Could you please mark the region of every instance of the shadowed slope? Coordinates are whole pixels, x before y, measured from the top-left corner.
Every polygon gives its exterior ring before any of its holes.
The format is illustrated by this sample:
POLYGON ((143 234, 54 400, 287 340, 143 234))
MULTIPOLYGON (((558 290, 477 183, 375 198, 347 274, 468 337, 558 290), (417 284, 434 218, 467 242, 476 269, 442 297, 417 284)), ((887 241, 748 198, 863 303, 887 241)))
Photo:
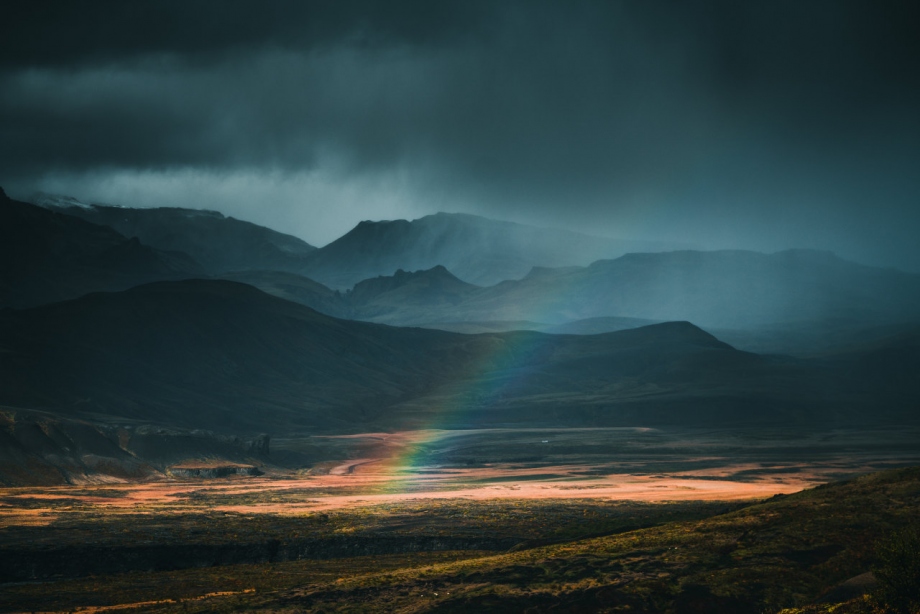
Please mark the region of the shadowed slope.
POLYGON ((848 421, 879 420, 887 412, 896 417, 914 402, 914 395, 859 382, 854 372, 829 365, 770 360, 735 350, 689 323, 674 322, 601 335, 575 336, 525 332, 465 335, 422 329, 404 329, 335 319, 231 281, 196 281, 155 283, 119 293, 91 295, 77 300, 28 310, 0 312, 0 403, 118 420, 129 419, 219 430, 352 432, 358 430, 512 425, 593 425, 821 423, 827 420, 848 421))
POLYGON ((449 272, 445 267, 439 265, 426 271, 408 272, 399 270, 392 276, 367 279, 357 284, 347 295, 351 318, 395 324, 419 324, 427 321, 431 316, 460 303, 480 288, 462 281, 449 272))
POLYGON ((72 298, 90 292, 104 290, 118 290, 149 281, 190 277, 202 274, 199 265, 184 253, 160 251, 142 244, 136 238, 128 239, 110 228, 20 202, 11 200, 0 189, 0 305, 22 307, 72 298))
POLYGON ((100 205, 75 205, 72 200, 40 196, 35 200, 39 204, 94 223, 109 226, 127 237, 137 237, 144 243, 160 249, 181 251, 190 255, 211 274, 242 270, 267 270, 298 271, 303 267, 306 256, 317 249, 297 238, 248 222, 235 219, 214 211, 168 207, 145 209, 100 205))
POLYGON ((340 318, 350 318, 352 310, 346 296, 302 275, 283 271, 268 271, 252 270, 250 271, 237 271, 220 274, 219 278, 251 285, 268 294, 309 307, 327 315, 340 318))
POLYGON ((414 349, 413 333, 336 320, 240 283, 197 281, 146 285, 118 294, 94 294, 79 300, 4 315, 2 322, 4 395, 16 405, 99 413, 122 417, 221 429, 269 424, 275 427, 290 423, 312 428, 361 420, 367 407, 387 406, 424 378, 422 349, 414 349), (406 340, 402 343, 389 343, 392 336, 406 340))
POLYGON ((641 327, 658 323, 655 321, 642 318, 635 318, 608 316, 571 321, 563 324, 542 329, 545 332, 556 334, 576 334, 583 335, 598 334, 641 327))

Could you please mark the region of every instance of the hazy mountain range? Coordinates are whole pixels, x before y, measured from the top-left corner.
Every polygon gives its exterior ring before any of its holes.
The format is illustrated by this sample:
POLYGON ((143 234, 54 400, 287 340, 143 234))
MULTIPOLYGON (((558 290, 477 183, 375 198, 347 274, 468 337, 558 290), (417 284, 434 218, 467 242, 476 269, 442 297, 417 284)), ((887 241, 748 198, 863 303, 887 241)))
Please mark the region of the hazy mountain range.
POLYGON ((515 223, 491 220, 474 215, 439 213, 411 221, 402 220, 359 223, 353 230, 317 251, 303 271, 306 275, 333 288, 345 290, 368 278, 390 274, 399 269, 412 271, 442 266, 464 281, 483 286, 494 285, 504 280, 521 278, 535 266, 550 266, 585 265, 599 259, 619 256, 629 251, 643 251, 667 249, 674 247, 648 242, 613 240, 566 231, 538 228, 515 223))
POLYGON ((73 198, 39 194, 32 200, 36 204, 96 223, 110 226, 125 236, 138 238, 143 242, 159 249, 184 251, 214 274, 245 270, 274 270, 300 273, 334 289, 346 290, 365 279, 394 273, 397 269, 416 270, 442 266, 469 283, 488 285, 525 276, 534 266, 586 265, 598 259, 616 257, 630 251, 658 251, 676 247, 660 243, 606 239, 567 231, 539 228, 464 214, 439 213, 415 220, 365 221, 335 241, 318 249, 296 238, 210 211, 175 208, 139 209, 107 205, 90 205, 73 198))
MULTIPOLYGON (((796 250, 767 254, 746 251, 617 253, 623 244, 469 216, 440 214, 413 221, 366 223, 319 250, 298 239, 216 213, 173 209, 142 210, 46 199, 41 207, 0 196, 0 330, 0 403, 8 417, 40 410, 45 432, 65 432, 53 446, 13 419, 0 423, 13 456, 0 461, 11 472, 96 471, 95 453, 66 433, 93 430, 111 444, 111 428, 206 429, 249 436, 260 432, 337 433, 373 430, 499 426, 731 425, 816 426, 912 422, 920 399, 920 275, 858 265, 824 252, 796 250), (762 356, 734 346, 811 357, 762 356), (611 257, 574 265, 595 255, 611 257)), ((166 454, 124 449, 107 457, 122 472, 143 472, 166 454)), ((92 450, 109 446, 94 434, 84 439, 92 450)))
POLYGON ((470 332, 523 329, 582 334, 606 332, 669 320, 686 320, 756 349, 827 348, 847 343, 849 334, 863 340, 908 327, 919 319, 920 275, 850 263, 828 252, 792 250, 769 254, 739 250, 707 252, 685 250, 626 254, 579 265, 562 265, 623 249, 622 243, 465 215, 439 214, 412 221, 364 222, 338 240, 318 250, 296 238, 213 212, 173 208, 145 209, 85 204, 75 199, 42 195, 35 200, 55 213, 7 200, 5 230, 8 234, 4 304, 24 306, 79 296, 93 290, 116 290, 159 279, 218 277, 243 282, 335 317, 470 332), (98 225, 80 224, 75 216, 98 225))
POLYGON ((623 254, 624 243, 574 233, 536 228, 461 214, 437 214, 413 221, 363 222, 342 237, 319 250, 293 237, 212 212, 173 208, 145 209, 83 204, 75 199, 44 196, 35 199, 43 206, 110 227, 161 252, 188 254, 206 274, 242 281, 334 316, 402 325, 418 325, 501 322, 543 329, 582 320, 604 318, 630 318, 639 323, 686 319, 708 329, 731 331, 834 323, 858 326, 881 326, 915 321, 920 303, 920 275, 859 265, 825 252, 792 249, 771 255, 741 250, 706 252, 683 250, 623 254))
POLYGON ((884 323, 910 320, 917 315, 916 306, 920 300, 920 275, 856 265, 824 252, 793 250, 770 255, 743 251, 694 252, 682 251, 626 255, 614 260, 600 260, 589 266, 558 269, 535 268, 521 280, 509 280, 484 289, 461 281, 443 267, 409 273, 399 270, 394 275, 361 281, 347 296, 357 317, 400 325, 439 321, 531 321, 556 324, 589 318, 613 316, 659 321, 685 319, 710 328, 754 328, 794 322, 844 320, 884 323))
POLYGON ((599 335, 555 335, 525 331, 469 335, 417 328, 401 328, 336 319, 236 282, 192 280, 151 284, 116 293, 100 293, 32 309, 2 312, 0 324, 3 351, 0 355, 0 404, 54 411, 73 417, 106 416, 109 420, 169 424, 192 428, 316 432, 458 426, 625 425, 639 419, 645 424, 692 424, 854 422, 878 417, 880 400, 893 415, 911 408, 915 397, 887 385, 918 367, 918 331, 868 348, 858 348, 827 361, 778 360, 738 351, 688 322, 672 322, 599 335), (884 375, 895 355, 903 367, 876 381, 853 375, 867 372, 884 375))

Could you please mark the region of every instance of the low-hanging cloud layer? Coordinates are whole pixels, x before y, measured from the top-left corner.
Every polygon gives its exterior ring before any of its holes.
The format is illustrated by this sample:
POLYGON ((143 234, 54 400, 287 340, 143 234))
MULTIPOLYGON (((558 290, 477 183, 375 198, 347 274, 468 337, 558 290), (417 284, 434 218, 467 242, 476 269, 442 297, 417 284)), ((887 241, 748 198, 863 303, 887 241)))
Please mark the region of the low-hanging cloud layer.
POLYGON ((624 2, 299 2, 33 2, 21 2, 0 25, 0 184, 16 197, 39 190, 69 194, 85 200, 140 206, 169 205, 212 208, 301 236, 322 246, 364 219, 412 218, 445 209, 628 238, 675 241, 707 248, 740 247, 769 250, 795 246, 828 249, 861 261, 920 271, 920 47, 914 29, 920 10, 909 2, 736 2, 732 0, 624 2))

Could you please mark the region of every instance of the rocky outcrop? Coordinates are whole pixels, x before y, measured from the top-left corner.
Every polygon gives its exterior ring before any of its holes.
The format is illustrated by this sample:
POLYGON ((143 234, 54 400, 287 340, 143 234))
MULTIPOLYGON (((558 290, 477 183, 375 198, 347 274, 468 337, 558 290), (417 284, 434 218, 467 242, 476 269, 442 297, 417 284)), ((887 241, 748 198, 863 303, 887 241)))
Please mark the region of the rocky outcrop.
POLYGON ((199 429, 189 430, 144 425, 136 427, 121 427, 125 448, 137 455, 165 465, 172 465, 189 459, 220 458, 228 460, 241 461, 251 456, 267 460, 269 455, 270 435, 261 434, 253 438, 242 438, 237 436, 221 434, 208 430, 199 429))
POLYGON ((262 434, 250 439, 200 430, 186 430, 146 425, 118 425, 63 418, 45 412, 0 408, 0 486, 47 485, 90 482, 112 478, 127 480, 137 480, 160 476, 171 466, 186 466, 196 463, 198 472, 172 473, 184 477, 222 477, 228 475, 260 475, 257 466, 269 460, 270 435, 262 434))
POLYGON ((172 477, 187 478, 220 478, 232 476, 256 476, 264 474, 260 469, 252 465, 220 464, 203 464, 201 465, 191 464, 173 466, 166 469, 166 473, 172 477))

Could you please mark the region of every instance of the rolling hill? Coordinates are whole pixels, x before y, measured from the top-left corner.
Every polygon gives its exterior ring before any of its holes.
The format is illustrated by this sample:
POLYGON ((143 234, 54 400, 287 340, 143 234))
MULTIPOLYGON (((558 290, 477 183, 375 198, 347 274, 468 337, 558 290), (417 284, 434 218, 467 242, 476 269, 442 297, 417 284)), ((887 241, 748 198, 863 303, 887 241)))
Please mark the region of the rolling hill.
MULTIPOLYGON (((193 280, 150 284, 122 292, 93 294, 76 300, 24 310, 0 312, 0 404, 50 411, 62 416, 151 423, 234 432, 353 432, 357 430, 521 425, 540 426, 692 425, 857 423, 868 418, 910 419, 917 398, 913 390, 890 390, 887 381, 858 382, 852 362, 818 363, 772 359, 737 351, 691 324, 673 322, 600 335, 549 335, 527 331, 473 335, 339 320, 235 282, 193 280)), ((857 368, 869 372, 880 364, 870 355, 857 368)))

